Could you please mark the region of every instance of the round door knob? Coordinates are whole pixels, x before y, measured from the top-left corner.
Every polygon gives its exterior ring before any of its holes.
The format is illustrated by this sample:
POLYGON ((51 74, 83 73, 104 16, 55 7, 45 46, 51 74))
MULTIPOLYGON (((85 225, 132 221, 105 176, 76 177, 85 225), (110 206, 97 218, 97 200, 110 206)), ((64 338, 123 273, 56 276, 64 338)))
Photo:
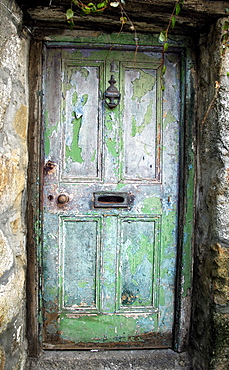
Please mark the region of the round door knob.
POLYGON ((61 205, 62 205, 66 204, 69 200, 69 197, 68 196, 64 194, 60 194, 57 198, 57 203, 61 205))

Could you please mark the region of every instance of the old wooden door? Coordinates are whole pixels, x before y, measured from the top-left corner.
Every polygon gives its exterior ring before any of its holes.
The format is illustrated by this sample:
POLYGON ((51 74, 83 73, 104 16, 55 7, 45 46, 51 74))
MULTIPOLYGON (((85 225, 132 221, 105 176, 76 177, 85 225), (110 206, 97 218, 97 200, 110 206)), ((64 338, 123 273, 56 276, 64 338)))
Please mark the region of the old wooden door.
POLYGON ((180 70, 179 55, 172 51, 165 56, 167 70, 165 76, 161 76, 161 53, 149 48, 136 50, 126 47, 109 50, 88 47, 76 48, 60 48, 48 46, 45 63, 43 119, 44 123, 44 172, 42 274, 43 296, 43 339, 45 348, 84 348, 171 347, 174 321, 174 306, 177 242, 179 167, 179 138, 180 70), (104 93, 110 85, 112 74, 121 97, 116 107, 110 108, 105 102, 104 93))

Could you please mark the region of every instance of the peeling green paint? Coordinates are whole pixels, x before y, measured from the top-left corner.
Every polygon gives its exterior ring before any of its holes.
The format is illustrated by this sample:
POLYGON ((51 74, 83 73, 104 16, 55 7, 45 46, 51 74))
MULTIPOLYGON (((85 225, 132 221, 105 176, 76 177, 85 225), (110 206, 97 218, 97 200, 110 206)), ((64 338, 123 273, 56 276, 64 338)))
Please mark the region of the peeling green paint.
POLYGON ((89 72, 86 67, 82 67, 78 69, 82 76, 83 77, 86 79, 89 75, 89 72))
POLYGON ((106 128, 110 131, 112 131, 112 130, 114 126, 114 122, 112 120, 108 120, 108 118, 105 122, 105 124, 106 128))
POLYGON ((150 100, 148 105, 147 110, 144 116, 143 121, 138 127, 134 116, 132 116, 132 130, 131 134, 133 137, 137 135, 135 134, 141 134, 146 126, 146 125, 150 124, 152 117, 152 100, 150 100))
MULTIPOLYGON (((86 322, 83 316, 76 319, 70 319, 65 316, 61 316, 60 321, 60 330, 63 331, 64 335, 63 337, 69 340, 74 341, 80 341, 80 334, 83 327, 85 341, 94 342, 100 342, 99 338, 102 338, 102 343, 113 341, 117 342, 120 341, 128 341, 131 336, 137 340, 141 341, 141 338, 137 339, 136 335, 144 334, 144 332, 141 328, 141 325, 137 325, 138 329, 136 332, 136 319, 122 315, 112 316, 111 315, 105 316, 97 315, 99 316, 88 316, 86 322)), ((156 314, 153 314, 146 318, 148 329, 153 330, 154 326, 154 322, 156 314)), ((140 322, 140 316, 139 318, 139 324, 140 322)))
POLYGON ((75 105, 76 105, 76 104, 78 100, 78 95, 76 91, 74 91, 74 93, 72 95, 72 104, 75 105))
POLYGON ((48 289, 46 290, 46 294, 50 296, 58 296, 58 287, 53 287, 52 286, 48 287, 48 289))
POLYGON ((170 110, 169 110, 166 115, 165 120, 164 118, 164 122, 163 125, 165 129, 167 125, 176 121, 176 119, 172 114, 170 110))
POLYGON ((141 209, 144 214, 152 214, 150 213, 157 214, 161 214, 162 212, 162 208, 161 199, 157 197, 149 197, 145 199, 144 199, 143 203, 143 207, 141 209))
POLYGON ((120 289, 121 293, 120 300, 122 306, 143 307, 141 308, 151 307, 148 312, 151 312, 153 303, 156 304, 156 297, 158 289, 152 280, 152 275, 157 276, 157 265, 156 261, 159 256, 158 255, 157 234, 159 230, 159 223, 157 218, 147 217, 143 219, 135 218, 133 217, 123 221, 123 231, 121 247, 120 264, 120 289))
POLYGON ((88 94, 84 94, 81 99, 81 101, 83 106, 87 103, 88 99, 88 94))
MULTIPOLYGON (((72 95, 72 103, 74 107, 77 103, 79 99, 79 97, 76 91, 74 91, 72 95)), ((81 98, 81 101, 83 107, 87 102, 88 100, 88 94, 83 94, 81 98)))
POLYGON ((165 297, 166 291, 165 293, 164 289, 160 289, 160 293, 159 298, 160 296, 159 302, 160 306, 164 306, 165 304, 165 297))
POLYGON ((106 141, 106 145, 108 149, 108 150, 112 155, 114 157, 118 157, 119 155, 117 148, 117 143, 111 138, 107 138, 106 141))
POLYGON ((140 103, 141 100, 147 92, 153 90, 153 88, 156 82, 156 78, 150 74, 150 73, 145 70, 140 70, 139 77, 132 82, 133 86, 133 90, 134 90, 132 98, 133 100, 137 99, 140 103))
POLYGON ((116 187, 116 190, 118 190, 126 186, 126 184, 122 183, 118 183, 116 187))
POLYGON ((140 235, 139 240, 141 241, 136 242, 136 246, 131 245, 127 248, 127 252, 128 258, 130 265, 131 272, 133 275, 142 263, 145 255, 151 264, 153 263, 152 256, 152 240, 148 240, 150 239, 145 235, 140 235))
MULTIPOLYGON (((72 121, 73 127, 73 139, 71 147, 66 146, 66 159, 69 158, 70 158, 75 162, 82 163, 83 161, 83 159, 81 155, 82 149, 83 148, 80 148, 78 143, 79 141, 79 136, 80 130, 82 123, 82 117, 78 118, 76 118, 72 121)), ((74 111, 73 114, 75 115, 74 111)))
POLYGON ((94 162, 96 158, 96 151, 95 149, 91 157, 91 161, 94 162))
MULTIPOLYGON (((136 42, 133 37, 133 33, 112 33, 106 34, 102 33, 95 36, 94 32, 90 35, 89 31, 86 36, 77 35, 74 39, 74 44, 73 41, 73 35, 68 36, 64 35, 50 35, 50 44, 54 44, 60 45, 60 43, 64 43, 66 46, 70 41, 70 46, 79 44, 83 44, 88 45, 97 43, 104 45, 104 44, 113 45, 117 43, 119 44, 130 45, 136 46, 136 42)), ((141 34, 141 45, 160 45, 158 41, 158 34, 149 34, 147 35, 141 34)), ((82 59, 82 53, 80 56, 82 59)), ((173 42, 175 43, 175 39, 173 42)))
POLYGON ((77 284, 79 288, 85 288, 88 284, 88 282, 86 281, 78 281, 77 284))

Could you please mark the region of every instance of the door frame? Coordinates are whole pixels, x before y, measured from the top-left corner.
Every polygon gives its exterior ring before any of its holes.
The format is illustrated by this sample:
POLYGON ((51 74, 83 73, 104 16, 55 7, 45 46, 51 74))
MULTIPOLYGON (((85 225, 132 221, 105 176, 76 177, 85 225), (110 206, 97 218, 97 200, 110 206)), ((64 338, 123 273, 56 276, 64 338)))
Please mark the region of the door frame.
MULTIPOLYGON (((82 31, 72 31, 72 35, 66 38, 59 36, 53 37, 53 41, 47 41, 45 37, 41 40, 32 40, 30 50, 29 77, 29 93, 30 105, 28 139, 28 151, 29 155, 28 178, 27 233, 27 255, 28 259, 27 278, 27 329, 28 347, 30 356, 38 356, 42 349, 41 337, 42 329, 42 299, 40 294, 42 287, 41 255, 42 227, 42 216, 41 212, 42 198, 43 170, 44 164, 41 160, 42 130, 42 79, 44 54, 47 43, 55 47, 70 46, 95 45, 103 49, 127 47, 135 51, 136 43, 132 34, 122 33, 117 38, 117 34, 102 34, 98 37, 94 37, 95 33, 91 31, 85 31, 84 36, 82 31)), ((178 36, 172 39, 170 49, 179 51, 181 56, 181 90, 180 139, 180 190, 178 224, 177 262, 175 304, 174 330, 173 351, 183 352, 188 348, 191 311, 193 251, 194 214, 195 208, 195 84, 195 62, 193 58, 193 47, 190 39, 178 36)), ((140 35, 139 47, 152 48, 162 52, 163 47, 158 40, 158 35, 140 35)))

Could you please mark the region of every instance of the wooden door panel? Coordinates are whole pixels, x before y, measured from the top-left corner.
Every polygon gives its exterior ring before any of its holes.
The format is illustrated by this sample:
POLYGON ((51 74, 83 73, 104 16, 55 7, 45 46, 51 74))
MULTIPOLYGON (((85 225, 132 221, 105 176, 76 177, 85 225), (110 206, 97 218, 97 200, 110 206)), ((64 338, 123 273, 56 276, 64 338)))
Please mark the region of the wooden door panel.
POLYGON ((123 114, 122 121, 123 125, 124 149, 124 162, 123 166, 124 174, 123 179, 131 181, 148 180, 156 179, 156 163, 158 164, 160 158, 157 158, 156 145, 161 143, 156 143, 157 131, 160 135, 160 127, 157 118, 157 98, 160 105, 160 93, 157 82, 158 76, 158 69, 152 69, 152 64, 140 64, 136 65, 128 63, 122 63, 120 67, 122 75, 123 85, 123 114))
POLYGON ((62 86, 62 136, 63 140, 62 149, 63 150, 62 157, 63 161, 62 168, 62 180, 66 182, 70 181, 74 182, 80 179, 88 181, 93 181, 101 179, 101 120, 101 99, 99 94, 103 87, 101 79, 102 79, 104 66, 103 63, 92 61, 88 63, 82 63, 82 61, 67 61, 65 60, 63 64, 63 72, 64 74, 62 86))
POLYGON ((160 254, 160 241, 158 237, 160 233, 160 218, 154 218, 150 217, 146 218, 142 218, 138 217, 125 217, 121 219, 120 226, 121 237, 120 244, 118 271, 119 271, 119 286, 117 299, 118 309, 120 311, 126 311, 135 312, 142 311, 147 312, 157 310, 156 283, 158 279, 158 257, 160 254))
POLYGON ((84 310, 85 312, 89 312, 99 310, 99 287, 98 283, 100 279, 100 244, 101 222, 100 218, 78 217, 73 218, 62 216, 60 222, 60 242, 62 246, 60 260, 61 282, 60 286, 61 308, 68 310, 84 310))

